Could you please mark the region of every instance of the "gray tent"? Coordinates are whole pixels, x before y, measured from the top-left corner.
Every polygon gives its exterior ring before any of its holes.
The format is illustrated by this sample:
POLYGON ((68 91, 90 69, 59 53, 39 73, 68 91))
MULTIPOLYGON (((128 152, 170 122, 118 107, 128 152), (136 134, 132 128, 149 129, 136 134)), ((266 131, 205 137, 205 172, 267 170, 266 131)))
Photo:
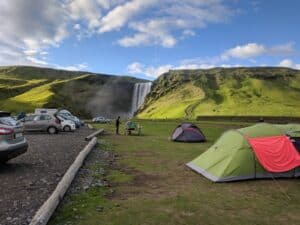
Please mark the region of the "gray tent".
POLYGON ((206 141, 206 139, 204 135, 200 129, 195 125, 191 123, 183 123, 177 127, 174 131, 171 138, 172 141, 185 142, 202 142, 206 141))

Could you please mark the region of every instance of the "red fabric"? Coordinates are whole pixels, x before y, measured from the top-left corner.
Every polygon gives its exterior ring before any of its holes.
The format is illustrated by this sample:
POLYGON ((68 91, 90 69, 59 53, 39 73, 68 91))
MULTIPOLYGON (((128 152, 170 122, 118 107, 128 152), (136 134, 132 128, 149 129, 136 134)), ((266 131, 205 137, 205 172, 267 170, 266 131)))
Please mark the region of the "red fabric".
POLYGON ((248 140, 262 166, 269 172, 285 172, 300 166, 300 155, 291 142, 287 136, 271 136, 273 137, 253 138, 248 138, 248 140))

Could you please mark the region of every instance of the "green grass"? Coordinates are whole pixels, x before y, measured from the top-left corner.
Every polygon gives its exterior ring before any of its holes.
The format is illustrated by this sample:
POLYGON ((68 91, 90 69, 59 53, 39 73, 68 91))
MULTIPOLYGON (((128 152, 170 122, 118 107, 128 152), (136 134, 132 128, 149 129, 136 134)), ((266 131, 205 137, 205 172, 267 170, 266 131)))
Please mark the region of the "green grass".
POLYGON ((90 75, 73 76, 75 77, 68 79, 47 80, 49 79, 27 79, 29 80, 18 78, 13 75, 11 77, 2 74, 0 77, 0 89, 1 89, 13 97, 3 96, 0 95, 0 99, 1 107, 2 108, 8 111, 17 112, 23 111, 28 112, 32 112, 36 108, 42 107, 48 104, 56 94, 53 90, 56 86, 70 82, 76 80, 83 79, 90 75), (22 92, 19 94, 17 93, 22 92))
POLYGON ((160 118, 164 119, 171 118, 181 118, 186 117, 185 109, 189 106, 201 100, 206 96, 202 89, 195 87, 192 83, 188 83, 174 89, 165 95, 160 98, 149 106, 150 107, 139 114, 139 118, 156 118, 154 119, 160 118))
POLYGON ((236 115, 253 116, 257 115, 270 116, 300 116, 300 104, 298 104, 298 100, 300 97, 300 93, 299 91, 283 85, 277 81, 273 82, 262 80, 249 78, 241 82, 241 88, 238 89, 234 88, 234 80, 228 79, 221 84, 219 90, 214 91, 223 98, 219 103, 212 98, 206 98, 203 90, 199 87, 193 86, 192 88, 190 84, 184 84, 176 89, 169 92, 155 101, 139 114, 139 118, 150 118, 154 119, 167 118, 182 118, 184 117, 195 118, 202 115, 236 115), (195 93, 192 98, 184 96, 184 91, 188 88, 195 91, 191 93, 195 93), (194 89, 198 89, 198 92, 194 89))
POLYGON ((123 76, 121 77, 103 74, 95 74, 77 71, 65 71, 46 68, 28 67, 23 66, 3 67, 0 66, 0 100, 1 110, 10 111, 13 113, 18 113, 22 111, 31 112, 36 108, 40 107, 51 108, 65 108, 77 115, 84 118, 89 118, 94 114, 99 113, 97 109, 101 109, 105 108, 106 112, 102 113, 113 113, 126 112, 130 111, 133 87, 134 83, 145 81, 139 79, 123 76), (100 97, 103 101, 97 101, 100 97), (110 98, 113 94, 114 98, 110 98))
POLYGON ((258 69, 252 68, 237 68, 235 69, 223 69, 201 70, 179 71, 172 71, 161 76, 154 83, 153 90, 148 97, 145 105, 141 112, 139 112, 138 117, 144 119, 159 119, 190 118, 194 119, 198 116, 210 116, 214 115, 225 116, 293 116, 295 117, 300 116, 300 104, 298 104, 300 96, 300 71, 291 71, 262 68, 258 69))
POLYGON ((121 171, 117 170, 111 170, 109 173, 108 177, 107 175, 108 180, 109 180, 114 183, 124 183, 131 182, 133 180, 133 176, 125 173, 121 171))
POLYGON ((299 224, 300 196, 299 181, 294 179, 272 180, 256 180, 216 184, 187 168, 185 164, 206 150, 225 130, 244 126, 240 123, 231 124, 227 123, 215 122, 198 123, 208 138, 208 143, 187 144, 170 142, 168 138, 178 122, 174 121, 150 121, 144 120, 139 122, 143 125, 143 136, 115 136, 112 125, 101 125, 97 127, 104 127, 109 134, 101 138, 118 154, 117 163, 113 168, 106 168, 109 172, 109 179, 115 182, 112 188, 116 191, 111 197, 104 197, 111 189, 101 188, 71 196, 67 202, 55 215, 50 224, 66 224, 68 220, 77 225, 94 225, 98 224, 111 225, 136 225, 145 224, 149 225, 202 224, 214 224, 251 225, 256 224, 260 225, 275 224, 299 224), (99 213, 96 209, 99 204, 105 209, 99 213), (71 209, 75 208, 81 209, 75 212, 71 209), (80 219, 74 218, 80 215, 80 219), (79 207, 84 204, 84 208, 79 207))

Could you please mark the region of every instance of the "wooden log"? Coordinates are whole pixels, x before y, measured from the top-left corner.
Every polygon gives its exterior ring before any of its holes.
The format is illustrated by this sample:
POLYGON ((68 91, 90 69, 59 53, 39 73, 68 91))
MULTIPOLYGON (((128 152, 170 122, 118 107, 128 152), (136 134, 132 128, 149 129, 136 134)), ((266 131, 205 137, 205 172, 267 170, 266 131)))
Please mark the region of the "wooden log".
POLYGON ((87 156, 95 146, 97 143, 97 139, 95 136, 85 147, 78 155, 73 163, 69 168, 61 180, 58 184, 56 188, 51 195, 38 210, 30 223, 30 225, 46 225, 49 220, 62 199, 67 190, 71 184, 80 167, 81 167, 84 161, 87 156))
POLYGON ((92 138, 97 136, 98 135, 103 133, 104 131, 104 129, 100 129, 96 131, 90 135, 85 138, 86 141, 88 141, 92 139, 92 138))
POLYGON ((88 123, 87 125, 89 129, 94 129, 94 127, 90 124, 88 123))

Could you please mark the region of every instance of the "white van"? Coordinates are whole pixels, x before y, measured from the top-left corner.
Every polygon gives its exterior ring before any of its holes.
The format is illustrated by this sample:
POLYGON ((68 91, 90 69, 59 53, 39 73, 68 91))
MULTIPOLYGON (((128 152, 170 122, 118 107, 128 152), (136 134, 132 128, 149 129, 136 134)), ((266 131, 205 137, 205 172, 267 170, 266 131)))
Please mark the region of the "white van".
POLYGON ((38 114, 36 115, 41 114, 48 114, 52 115, 58 112, 58 110, 56 109, 39 108, 35 109, 35 110, 34 114, 38 114))

